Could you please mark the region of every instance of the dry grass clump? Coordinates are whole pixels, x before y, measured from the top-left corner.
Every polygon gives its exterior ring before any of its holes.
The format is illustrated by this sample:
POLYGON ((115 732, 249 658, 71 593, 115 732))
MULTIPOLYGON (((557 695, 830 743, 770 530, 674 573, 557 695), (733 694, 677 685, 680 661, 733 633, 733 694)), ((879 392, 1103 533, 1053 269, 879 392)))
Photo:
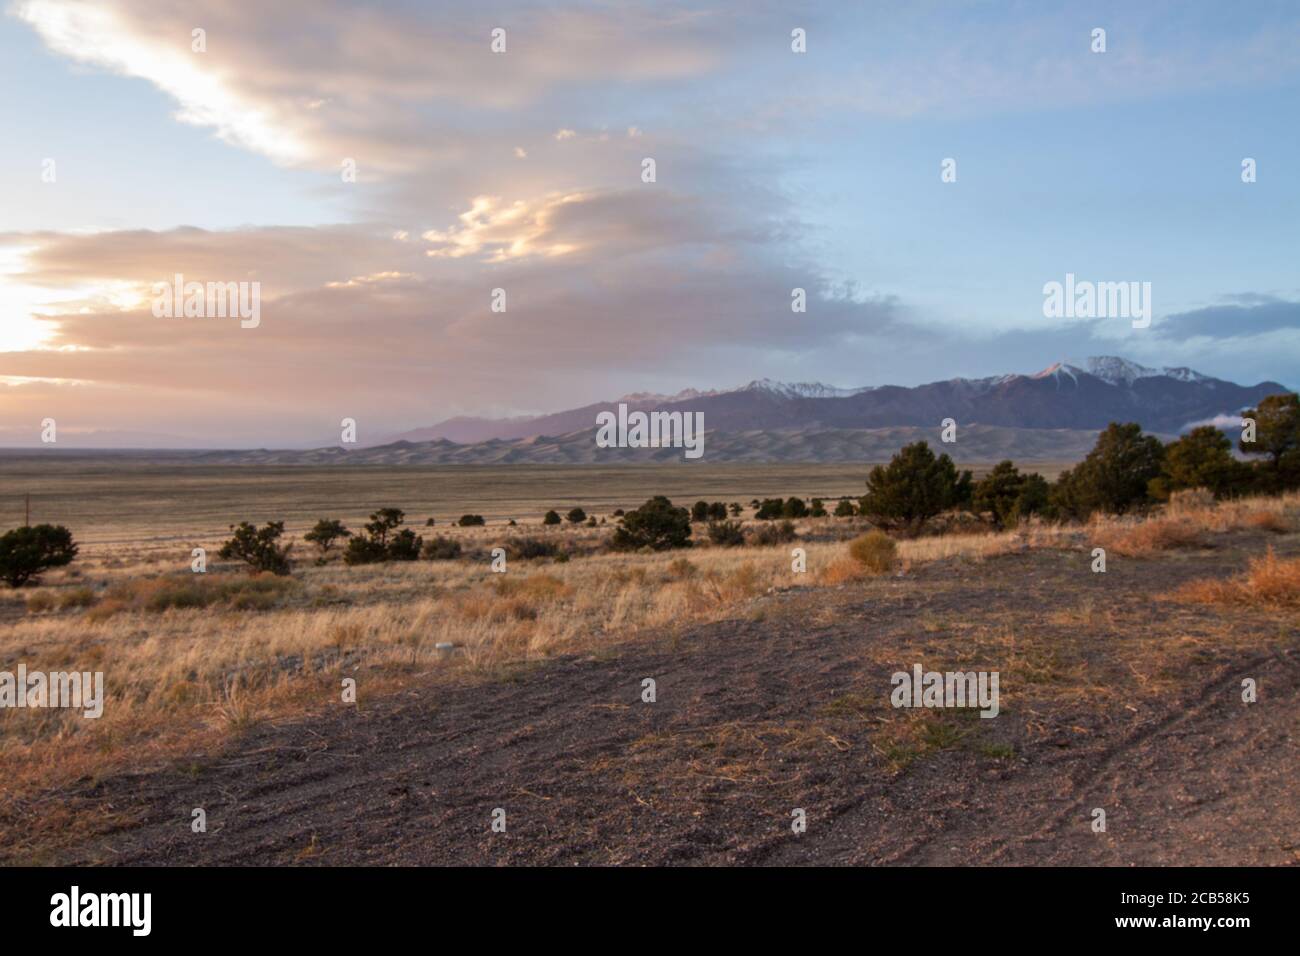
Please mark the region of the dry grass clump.
POLYGON ((1029 540, 1019 532, 1007 532, 999 534, 977 534, 927 537, 900 541, 898 552, 900 559, 906 562, 926 562, 957 558, 979 561, 995 556, 1018 552, 1030 546, 1045 547, 1059 546, 1059 536, 1052 534, 1043 534, 1040 541, 1029 540))
POLYGON ((1213 508, 1216 504, 1216 500, 1212 492, 1205 488, 1191 488, 1174 491, 1170 496, 1166 508, 1166 513, 1173 515, 1200 512, 1213 508))
POLYGON ((725 602, 741 601, 754 596, 765 589, 765 583, 757 567, 749 562, 738 567, 715 583, 719 597, 725 602))
POLYGON ((1286 534, 1292 530, 1291 525, 1282 514, 1270 511, 1260 511, 1246 515, 1241 522, 1246 529, 1265 531, 1280 534, 1286 534))
POLYGON ((695 577, 699 571, 698 567, 687 558, 682 557, 671 560, 666 569, 666 574, 669 579, 675 581, 688 580, 695 577))
POLYGON ((521 597, 543 602, 551 602, 571 597, 574 588, 552 573, 533 574, 523 578, 502 576, 495 581, 494 588, 497 595, 504 597, 521 597))
POLYGON ((850 557, 842 557, 833 561, 820 572, 817 579, 818 583, 825 586, 838 586, 862 579, 866 573, 862 564, 850 557))
POLYGON ((1241 605, 1260 605, 1291 608, 1300 606, 1300 558, 1279 559, 1270 547, 1264 556, 1251 559, 1246 572, 1237 578, 1227 580, 1205 579, 1189 582, 1172 593, 1173 599, 1190 603, 1241 605))
POLYGON ((64 610, 89 607, 95 603, 97 595, 91 587, 81 586, 69 590, 57 591, 47 590, 37 591, 27 596, 24 602, 27 612, 35 614, 57 610, 64 610))
POLYGON ((94 592, 87 588, 79 588, 65 594, 60 601, 59 607, 89 607, 85 619, 91 623, 100 623, 123 611, 144 611, 159 613, 172 609, 200 609, 212 607, 241 611, 251 610, 266 611, 278 606, 299 586, 295 579, 267 574, 230 577, 197 575, 154 577, 122 580, 112 585, 103 598, 96 603, 94 592))
POLYGON ((897 558, 897 546, 894 540, 880 530, 873 530, 852 540, 849 545, 849 555, 864 568, 872 573, 881 574, 887 573, 893 569, 897 558))
POLYGON ((1174 493, 1165 511, 1165 517, 1176 517, 1205 532, 1224 533, 1240 530, 1267 530, 1285 533, 1293 529, 1294 519, 1300 512, 1300 492, 1289 492, 1276 496, 1257 496, 1208 503, 1200 497, 1187 497, 1187 492, 1174 493))
POLYGON ((54 594, 48 591, 37 591, 27 596, 25 603, 26 610, 33 614, 51 611, 56 607, 57 602, 54 594))
POLYGON ((1110 552, 1129 557, 1147 557, 1161 552, 1183 548, 1198 548, 1207 545, 1203 528, 1197 523, 1185 517, 1162 517, 1131 524, 1105 523, 1097 522, 1092 538, 1093 542, 1110 552))
POLYGON ((58 606, 60 610, 91 607, 96 601, 97 596, 92 588, 83 586, 74 588, 59 595, 58 606))

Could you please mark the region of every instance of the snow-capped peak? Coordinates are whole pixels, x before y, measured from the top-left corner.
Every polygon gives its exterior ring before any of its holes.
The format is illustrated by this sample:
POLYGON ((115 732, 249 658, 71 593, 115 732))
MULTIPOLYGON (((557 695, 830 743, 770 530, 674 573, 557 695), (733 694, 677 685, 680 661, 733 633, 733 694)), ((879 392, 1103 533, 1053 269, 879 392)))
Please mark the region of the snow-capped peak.
POLYGON ((824 398, 845 397, 857 394, 866 389, 845 389, 818 383, 785 383, 765 378, 753 381, 737 391, 765 391, 788 398, 824 398))
POLYGON ((1052 377, 1057 378, 1068 377, 1073 381, 1077 381, 1076 373, 1082 370, 1074 366, 1066 364, 1061 362, 1057 362, 1037 373, 1031 378, 1040 379, 1052 377))
POLYGON ((1185 382, 1213 382, 1210 378, 1185 367, 1150 368, 1124 358, 1113 356, 1096 356, 1087 358, 1082 366, 1060 361, 1037 373, 1032 377, 1040 378, 1068 376, 1076 381, 1078 375, 1085 373, 1118 387, 1131 387, 1136 380, 1154 377, 1166 377, 1185 382))
POLYGON ((1088 373, 1113 385, 1129 386, 1138 379, 1161 375, 1161 371, 1115 356, 1099 356, 1087 358, 1085 369, 1088 373))
POLYGON ((717 390, 701 390, 693 388, 688 388, 671 395, 647 392, 638 392, 625 395, 615 401, 631 404, 667 404, 676 402, 692 400, 719 394, 717 390))

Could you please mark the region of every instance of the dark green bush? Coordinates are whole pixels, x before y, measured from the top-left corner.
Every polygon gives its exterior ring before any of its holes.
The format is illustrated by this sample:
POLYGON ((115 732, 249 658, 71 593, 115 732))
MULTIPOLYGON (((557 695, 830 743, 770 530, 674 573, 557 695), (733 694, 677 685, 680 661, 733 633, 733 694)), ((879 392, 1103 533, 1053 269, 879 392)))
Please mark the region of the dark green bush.
POLYGON ((0 537, 0 574, 11 587, 18 587, 30 581, 36 582, 44 570, 69 564, 78 553, 78 547, 74 542, 70 532, 66 527, 40 524, 10 530, 0 537))
POLYGON ((284 522, 269 522, 260 529, 247 522, 242 522, 237 526, 231 526, 234 536, 222 545, 218 555, 223 559, 239 559, 248 564, 253 572, 264 571, 279 575, 286 575, 290 573, 289 553, 292 545, 280 546, 278 542, 283 533, 284 522))
POLYGON ((711 520, 707 526, 707 533, 710 540, 713 544, 726 547, 742 546, 745 542, 744 528, 740 522, 731 520, 711 520))
POLYGON ((626 514, 614 535, 610 546, 617 550, 635 550, 646 547, 656 550, 690 546, 690 514, 686 509, 673 506, 671 501, 664 496, 655 496, 640 507, 626 514))

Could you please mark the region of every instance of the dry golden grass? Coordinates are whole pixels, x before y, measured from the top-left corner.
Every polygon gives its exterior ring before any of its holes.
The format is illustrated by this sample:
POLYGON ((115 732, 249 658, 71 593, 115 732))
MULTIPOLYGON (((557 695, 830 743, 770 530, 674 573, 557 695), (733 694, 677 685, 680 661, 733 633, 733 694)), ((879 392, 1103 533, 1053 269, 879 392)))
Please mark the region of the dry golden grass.
POLYGON ((1267 531, 1278 534, 1288 534, 1292 529, 1292 525, 1282 514, 1275 512, 1258 511, 1244 516, 1242 523, 1243 528, 1254 530, 1267 531))
POLYGON ((1175 494, 1163 512, 1148 518, 1118 518, 1098 516, 1088 526, 1089 543, 1129 557, 1147 557, 1174 549, 1203 547, 1211 543, 1208 536, 1236 531, 1269 531, 1280 534, 1290 533, 1296 525, 1295 517, 1300 511, 1300 494, 1293 492, 1281 496, 1249 498, 1215 503, 1209 494, 1196 494, 1197 489, 1175 494))
MULTIPOLYGON (((465 543, 466 558, 346 567, 337 558, 319 567, 301 550, 292 579, 252 577, 228 563, 211 562, 207 576, 188 574, 190 540, 152 538, 153 529, 86 547, 75 566, 51 573, 38 591, 0 593, 0 669, 103 670, 108 691, 103 718, 87 721, 67 711, 11 710, 0 730, 0 796, 210 749, 261 721, 339 705, 340 678, 357 677, 361 704, 434 672, 494 675, 504 666, 571 650, 601 651, 644 632, 669 633, 694 623, 765 613, 755 599, 773 589, 846 584, 866 577, 863 567, 849 556, 845 538, 865 525, 833 518, 800 521, 800 541, 766 547, 702 548, 671 554, 598 554, 593 552, 610 527, 545 530, 534 526, 436 529, 465 543), (490 550, 517 535, 553 536, 576 554, 571 560, 510 561, 505 575, 490 571, 490 550), (791 573, 794 546, 805 550, 807 575, 791 573), (436 648, 440 642, 456 645, 455 655, 436 648)), ((897 542, 897 567, 903 571, 933 560, 979 561, 1028 548, 1072 548, 1087 544, 1096 529, 1030 527, 1013 532, 916 538, 897 542)), ((1209 533, 1238 528, 1290 528, 1300 500, 1296 495, 1188 509, 1177 518, 1209 533)), ((220 539, 199 542, 214 554, 220 539)), ((1131 531, 1136 522, 1116 522, 1131 531)))
POLYGON ((1293 530, 1300 515, 1300 492, 1292 491, 1279 496, 1267 497, 1252 497, 1214 503, 1202 503, 1184 506, 1173 505, 1167 512, 1183 519, 1204 532, 1223 533, 1240 530, 1257 530, 1262 529, 1284 531, 1293 530))
POLYGON ((1280 559, 1270 547, 1264 556, 1250 560, 1247 571, 1240 577, 1228 580, 1206 579, 1190 582, 1178 589, 1171 595, 1175 600, 1205 604, 1254 605, 1289 608, 1300 607, 1300 558, 1280 559))
POLYGON ((897 558, 897 546, 894 540, 880 530, 874 530, 852 540, 849 544, 849 555, 867 571, 878 574, 887 573, 893 569, 897 558))
POLYGON ((1148 557, 1157 553, 1182 548, 1198 548, 1206 545, 1206 536, 1201 527, 1189 518, 1180 516, 1155 518, 1130 524, 1098 523, 1092 538, 1094 544, 1116 554, 1131 557, 1148 557))

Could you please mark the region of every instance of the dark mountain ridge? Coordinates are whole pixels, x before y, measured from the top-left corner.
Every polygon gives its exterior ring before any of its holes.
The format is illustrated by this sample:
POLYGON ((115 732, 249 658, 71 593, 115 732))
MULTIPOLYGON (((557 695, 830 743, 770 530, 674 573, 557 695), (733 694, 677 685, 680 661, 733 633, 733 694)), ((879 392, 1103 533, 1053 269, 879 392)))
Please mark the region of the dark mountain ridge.
POLYGON ((466 417, 451 418, 434 426, 394 436, 388 440, 427 441, 445 439, 462 444, 567 434, 594 427, 597 414, 627 403, 629 410, 702 412, 707 429, 731 432, 801 429, 869 429, 899 426, 933 426, 950 417, 962 425, 977 424, 1012 428, 1101 430, 1111 421, 1137 421, 1148 431, 1177 434, 1194 424, 1241 411, 1270 394, 1288 391, 1276 381, 1243 386, 1184 368, 1151 369, 1117 357, 1097 357, 1080 366, 1061 362, 1033 375, 1015 374, 979 379, 958 378, 911 387, 885 385, 843 390, 818 384, 786 384, 763 380, 729 391, 690 392, 672 396, 637 395, 550 414, 501 420, 466 417))

